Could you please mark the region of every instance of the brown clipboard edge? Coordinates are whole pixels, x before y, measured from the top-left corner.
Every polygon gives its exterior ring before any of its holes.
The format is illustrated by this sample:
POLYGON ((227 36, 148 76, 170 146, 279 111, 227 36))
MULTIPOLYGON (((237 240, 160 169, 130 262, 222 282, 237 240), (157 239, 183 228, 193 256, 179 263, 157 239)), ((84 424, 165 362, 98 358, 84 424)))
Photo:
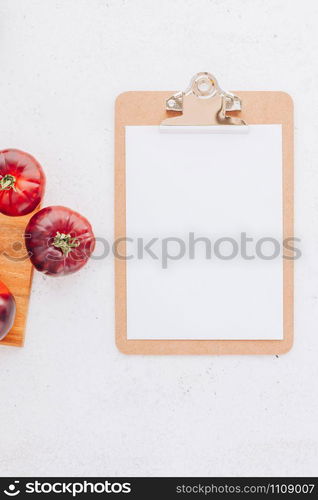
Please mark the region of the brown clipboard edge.
MULTIPOLYGON (((127 340, 126 276, 126 261, 115 257, 115 325, 116 345, 121 352, 126 354, 171 355, 177 354, 188 355, 254 354, 263 355, 278 355, 288 352, 293 344, 294 315, 293 311, 294 291, 294 261, 283 259, 283 329, 284 333, 283 340, 127 340)), ((126 236, 125 131, 126 125, 158 125, 166 118, 174 114, 165 110, 165 100, 175 91, 132 91, 120 94, 116 99, 115 112, 115 241, 126 236)), ((293 101, 287 93, 271 91, 234 91, 243 101, 243 112, 231 114, 242 117, 248 124, 281 124, 283 142, 283 231, 284 239, 294 237, 294 186, 293 151, 293 101)), ((120 254, 124 255, 125 248, 123 244, 120 254)))

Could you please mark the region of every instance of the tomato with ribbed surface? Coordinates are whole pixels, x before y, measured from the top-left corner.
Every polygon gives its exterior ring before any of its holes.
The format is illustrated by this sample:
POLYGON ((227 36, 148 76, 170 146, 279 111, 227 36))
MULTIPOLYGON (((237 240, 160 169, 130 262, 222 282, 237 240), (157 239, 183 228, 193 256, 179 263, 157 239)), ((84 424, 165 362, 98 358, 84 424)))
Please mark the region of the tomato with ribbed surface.
POLYGON ((51 276, 60 276, 70 274, 75 272, 84 266, 93 252, 95 245, 95 239, 91 225, 86 218, 74 211, 66 207, 60 206, 51 206, 43 209, 33 215, 28 224, 25 231, 25 243, 32 263, 37 270, 51 276))
POLYGON ((0 213, 10 216, 21 216, 26 215, 34 211, 40 203, 43 197, 45 189, 45 175, 41 166, 37 160, 28 153, 15 149, 8 149, 0 151, 0 213))
POLYGON ((16 311, 16 305, 15 300, 13 296, 10 291, 4 283, 0 281, 0 340, 4 339, 11 329, 13 325, 15 317, 16 311))

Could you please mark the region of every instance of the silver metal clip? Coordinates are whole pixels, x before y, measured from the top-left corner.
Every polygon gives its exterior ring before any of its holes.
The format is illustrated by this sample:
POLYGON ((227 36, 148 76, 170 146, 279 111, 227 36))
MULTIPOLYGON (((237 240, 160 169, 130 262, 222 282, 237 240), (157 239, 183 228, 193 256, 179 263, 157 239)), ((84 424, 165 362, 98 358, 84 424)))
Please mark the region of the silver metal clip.
MULTIPOLYGON (((199 107, 199 101, 214 99, 206 108, 210 108, 214 115, 211 119, 206 116, 202 118, 202 125, 211 124, 246 125, 242 119, 227 115, 227 112, 236 111, 241 111, 242 107, 241 99, 237 96, 227 91, 221 89, 216 79, 211 73, 205 72, 200 72, 193 77, 188 88, 184 91, 178 92, 166 99, 166 110, 179 112, 185 115, 183 120, 185 124, 188 115, 191 122, 196 121, 200 121, 199 116, 204 104, 201 102, 199 107), (189 105, 191 102, 191 114, 189 111, 189 105), (197 117, 193 118, 194 114, 197 117)), ((173 124, 174 121, 180 121, 176 118, 170 118, 164 121, 164 125, 173 124)))
POLYGON ((198 97, 205 98, 213 97, 217 94, 223 97, 226 101, 226 111, 241 111, 242 107, 240 98, 229 92, 227 92, 221 89, 215 77, 211 73, 205 72, 200 72, 193 76, 187 89, 183 92, 181 91, 166 99, 166 110, 171 111, 177 111, 182 112, 183 108, 183 97, 190 94, 194 94, 198 97))

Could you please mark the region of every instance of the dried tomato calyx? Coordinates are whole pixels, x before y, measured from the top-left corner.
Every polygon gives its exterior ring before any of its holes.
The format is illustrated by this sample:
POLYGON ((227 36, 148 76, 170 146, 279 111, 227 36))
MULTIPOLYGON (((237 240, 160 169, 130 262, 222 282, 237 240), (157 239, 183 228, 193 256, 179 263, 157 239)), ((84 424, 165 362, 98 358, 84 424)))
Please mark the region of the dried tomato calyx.
POLYGON ((16 179, 13 175, 9 174, 7 174, 0 179, 0 190, 8 190, 12 189, 15 190, 15 185, 16 179))
POLYGON ((58 232, 57 232, 55 236, 53 241, 53 245, 57 248, 62 249, 61 250, 65 256, 68 256, 69 252, 74 248, 78 247, 80 245, 80 241, 76 238, 72 238, 70 234, 66 234, 58 232))

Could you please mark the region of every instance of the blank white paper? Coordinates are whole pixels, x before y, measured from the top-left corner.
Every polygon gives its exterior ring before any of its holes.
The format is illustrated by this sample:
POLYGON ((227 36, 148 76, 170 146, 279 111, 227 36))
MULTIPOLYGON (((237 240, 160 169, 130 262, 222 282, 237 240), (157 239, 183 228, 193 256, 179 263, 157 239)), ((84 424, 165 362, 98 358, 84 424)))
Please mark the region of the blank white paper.
POLYGON ((240 251, 235 258, 224 260, 214 255, 213 244, 223 238, 232 238, 217 244, 222 257, 235 252, 233 239, 241 246, 242 233, 254 240, 246 244, 246 256, 255 256, 255 244, 263 238, 267 239, 262 245, 262 253, 268 256, 274 254, 274 245, 267 238, 273 238, 282 246, 283 222, 282 193, 282 134, 280 125, 250 125, 247 133, 163 133, 158 126, 126 126, 126 203, 127 269, 127 339, 169 339, 278 340, 283 338, 283 251, 278 257, 267 260, 256 257, 252 259, 243 258, 240 251), (168 238, 180 238, 176 241, 165 240, 171 255, 181 255, 181 239, 187 247, 183 258, 167 260, 165 269, 162 264, 162 241, 168 238), (196 239, 205 237, 211 241, 212 255, 207 258, 205 241, 196 241, 194 259, 189 256, 189 233, 196 239), (150 248, 155 257, 145 251, 142 257, 140 247, 155 239, 150 248))

